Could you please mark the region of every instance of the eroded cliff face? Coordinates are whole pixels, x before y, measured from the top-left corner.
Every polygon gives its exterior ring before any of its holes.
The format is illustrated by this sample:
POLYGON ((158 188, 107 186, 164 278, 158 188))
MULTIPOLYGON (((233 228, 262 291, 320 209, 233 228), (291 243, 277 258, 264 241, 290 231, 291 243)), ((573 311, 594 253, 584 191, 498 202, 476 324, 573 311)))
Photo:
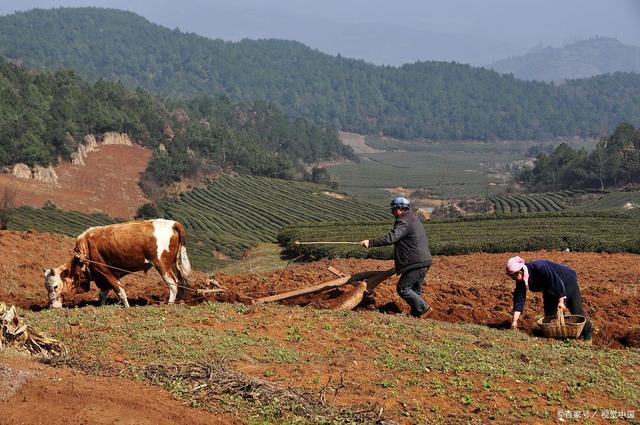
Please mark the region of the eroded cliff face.
POLYGON ((86 135, 84 138, 82 143, 78 145, 78 150, 71 154, 71 160, 72 164, 79 165, 85 165, 84 161, 88 153, 96 149, 98 145, 96 139, 94 135, 86 135))
POLYGON ((10 174, 18 178, 25 179, 29 179, 33 178, 33 174, 31 168, 25 164, 21 163, 16 163, 10 170, 10 174))
POLYGON ((78 165, 85 165, 84 161, 88 153, 96 149, 101 145, 125 145, 130 146, 134 144, 126 133, 106 132, 98 140, 95 135, 86 135, 83 140, 83 141, 79 146, 77 152, 71 154, 71 163, 78 165))
MULTIPOLYGON (((71 164, 85 166, 85 160, 88 153, 97 149, 101 145, 125 145, 130 146, 134 144, 126 133, 107 132, 102 135, 97 137, 93 134, 85 136, 82 143, 79 144, 77 151, 71 154, 71 164)), ((14 176, 21 179, 33 179, 39 181, 58 184, 58 177, 52 166, 43 167, 37 165, 32 168, 27 165, 22 163, 18 163, 4 170, 14 176)))
POLYGON ((52 166, 44 167, 37 165, 31 168, 25 164, 19 163, 9 168, 9 174, 21 179, 32 179, 44 182, 58 184, 58 177, 52 166))
POLYGON ((38 166, 36 165, 33 170, 33 178, 36 180, 51 183, 58 184, 58 177, 55 171, 51 166, 45 167, 38 166))
POLYGON ((127 146, 134 145, 132 141, 126 133, 121 133, 109 132, 103 134, 102 139, 102 144, 109 145, 114 145, 112 144, 121 145, 129 145, 127 146))

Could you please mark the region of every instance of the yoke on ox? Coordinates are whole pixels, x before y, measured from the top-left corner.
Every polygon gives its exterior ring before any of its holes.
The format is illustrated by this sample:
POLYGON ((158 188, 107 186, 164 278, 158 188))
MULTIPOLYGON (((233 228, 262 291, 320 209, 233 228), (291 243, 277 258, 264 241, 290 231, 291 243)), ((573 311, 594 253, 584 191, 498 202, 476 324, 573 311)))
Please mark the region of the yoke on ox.
POLYGON ((137 221, 90 228, 77 237, 73 258, 59 267, 45 270, 45 287, 48 292, 50 307, 61 308, 64 297, 74 293, 87 292, 90 288, 90 282, 94 281, 100 290, 100 306, 105 304, 109 290, 113 290, 125 307, 129 307, 127 296, 120 279, 129 273, 148 270, 154 266, 169 288, 169 305, 183 297, 184 291, 191 268, 185 245, 185 231, 183 225, 175 221, 160 219, 137 221))

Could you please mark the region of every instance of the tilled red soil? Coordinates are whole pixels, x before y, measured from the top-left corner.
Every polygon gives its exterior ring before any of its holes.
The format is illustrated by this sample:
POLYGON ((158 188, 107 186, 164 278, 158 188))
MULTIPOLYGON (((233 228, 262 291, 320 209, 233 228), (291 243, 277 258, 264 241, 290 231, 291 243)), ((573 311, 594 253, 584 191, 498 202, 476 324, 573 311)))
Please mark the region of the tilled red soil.
MULTIPOLYGON (((543 258, 567 264, 577 271, 586 313, 593 321, 597 330, 593 340, 595 345, 619 348, 625 346, 638 347, 640 330, 640 297, 639 256, 630 254, 610 254, 555 252, 527 252, 520 254, 528 260, 543 258)), ((496 328, 509 328, 511 320, 513 281, 504 276, 504 265, 509 255, 480 253, 450 257, 435 257, 431 268, 428 272, 424 289, 425 299, 436 309, 431 319, 452 322, 478 323, 496 328)), ((258 275, 231 276, 215 275, 220 283, 241 293, 253 297, 259 297, 315 284, 334 279, 334 275, 327 271, 327 266, 333 266, 347 274, 368 270, 384 270, 393 266, 392 261, 362 260, 327 260, 291 267, 287 270, 258 275)), ((375 309, 383 312, 408 314, 408 305, 394 292, 398 277, 394 276, 376 289, 373 295, 366 298, 357 309, 375 309)), ((519 322, 522 329, 529 333, 535 333, 535 320, 542 312, 542 296, 538 293, 529 293, 524 313, 519 322)), ((328 304, 329 299, 339 296, 344 290, 336 289, 319 294, 308 295, 284 301, 284 303, 322 307, 328 304)))
POLYGON ((152 154, 151 150, 138 145, 101 145, 97 150, 89 153, 85 160, 85 166, 63 163, 54 168, 58 177, 58 184, 21 179, 5 174, 0 174, 0 185, 17 188, 16 206, 28 206, 41 207, 50 199, 61 209, 90 213, 101 212, 115 217, 132 218, 143 203, 148 202, 138 185, 139 178, 144 171, 152 154))
MULTIPOLYGON (((640 259, 639 255, 559 252, 519 253, 526 259, 544 258, 567 264, 577 271, 587 314, 593 321, 597 330, 593 340, 596 345, 610 347, 639 346, 640 334, 640 259)), ((449 257, 436 257, 427 275, 424 291, 426 299, 435 309, 432 319, 450 322, 471 322, 504 329, 510 324, 513 282, 504 275, 504 264, 509 254, 478 254, 449 257)), ((43 285, 43 269, 56 266, 69 259, 73 248, 73 239, 60 236, 28 232, 0 232, 0 301, 27 309, 37 310, 46 307, 46 295, 43 285)), ((250 302, 251 299, 325 282, 336 277, 326 269, 332 266, 347 274, 368 270, 385 270, 393 266, 391 261, 339 259, 292 265, 285 269, 267 273, 230 276, 219 273, 213 276, 219 283, 229 289, 229 293, 206 298, 232 302, 250 302)), ((155 271, 151 270, 148 274, 131 275, 124 279, 130 302, 135 305, 166 302, 168 290, 155 271)), ((377 288, 373 295, 365 297, 358 309, 374 309, 392 314, 406 314, 409 308, 394 291, 398 277, 394 276, 377 288)), ((330 300, 343 293, 345 289, 335 289, 318 294, 304 296, 284 301, 286 303, 322 308, 328 305, 330 300)), ((542 300, 541 295, 530 293, 520 325, 526 331, 532 334, 536 317, 542 313, 542 300)), ((77 295, 66 302, 66 306, 94 304, 98 294, 95 289, 88 293, 77 295)), ((203 287, 210 276, 195 271, 192 281, 194 285, 203 287)), ((193 303, 203 302, 203 298, 192 293, 186 302, 193 303)))

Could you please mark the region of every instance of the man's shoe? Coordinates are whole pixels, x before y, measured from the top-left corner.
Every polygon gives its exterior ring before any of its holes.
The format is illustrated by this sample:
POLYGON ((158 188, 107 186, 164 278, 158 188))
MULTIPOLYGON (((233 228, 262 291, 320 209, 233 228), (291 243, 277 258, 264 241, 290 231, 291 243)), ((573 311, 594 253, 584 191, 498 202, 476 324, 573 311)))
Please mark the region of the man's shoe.
POLYGON ((433 312, 434 311, 432 307, 429 305, 425 311, 418 315, 414 315, 415 318, 426 318, 430 316, 433 312))

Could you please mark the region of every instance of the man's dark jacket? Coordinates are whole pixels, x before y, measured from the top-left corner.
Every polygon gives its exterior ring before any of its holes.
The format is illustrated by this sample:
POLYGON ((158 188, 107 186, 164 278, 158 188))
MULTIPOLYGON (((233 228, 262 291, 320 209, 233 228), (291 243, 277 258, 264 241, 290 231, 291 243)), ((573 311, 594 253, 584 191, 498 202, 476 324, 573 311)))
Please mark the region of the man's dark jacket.
POLYGON ((430 266, 432 262, 428 239, 423 226, 414 211, 410 210, 405 210, 400 217, 396 218, 393 229, 386 234, 374 239, 370 240, 370 247, 382 246, 394 244, 394 257, 396 273, 400 274, 413 269, 430 266))

